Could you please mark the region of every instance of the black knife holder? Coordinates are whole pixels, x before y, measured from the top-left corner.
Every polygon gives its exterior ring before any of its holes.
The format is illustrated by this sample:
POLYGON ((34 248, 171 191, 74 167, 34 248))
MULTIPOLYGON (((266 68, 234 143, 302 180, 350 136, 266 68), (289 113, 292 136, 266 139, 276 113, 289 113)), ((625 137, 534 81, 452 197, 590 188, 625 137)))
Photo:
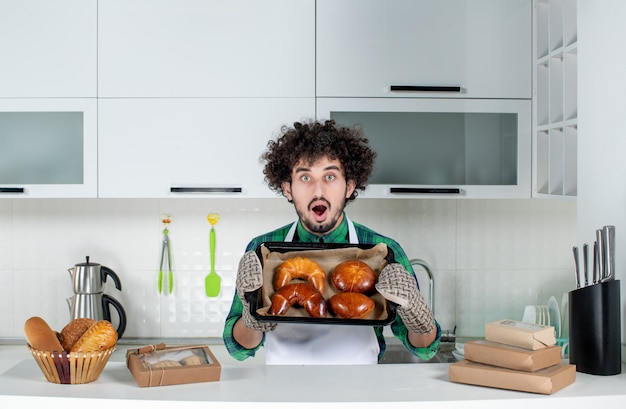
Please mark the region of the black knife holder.
POLYGON ((621 373, 621 348, 620 285, 619 280, 612 280, 587 286, 569 292, 569 357, 570 363, 576 365, 576 371, 594 375, 613 375, 621 373))

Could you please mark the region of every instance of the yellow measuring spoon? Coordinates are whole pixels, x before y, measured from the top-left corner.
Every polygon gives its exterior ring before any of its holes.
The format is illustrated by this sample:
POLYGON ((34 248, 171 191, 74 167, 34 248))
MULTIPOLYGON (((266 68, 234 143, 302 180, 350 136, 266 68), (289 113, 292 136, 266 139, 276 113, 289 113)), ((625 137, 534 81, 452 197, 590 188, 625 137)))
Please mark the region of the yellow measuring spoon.
POLYGON ((216 238, 214 226, 220 220, 219 214, 215 213, 208 213, 207 219, 211 226, 209 237, 210 255, 211 270, 205 279, 205 290, 207 297, 216 297, 219 295, 221 283, 221 278, 215 271, 215 252, 216 238))

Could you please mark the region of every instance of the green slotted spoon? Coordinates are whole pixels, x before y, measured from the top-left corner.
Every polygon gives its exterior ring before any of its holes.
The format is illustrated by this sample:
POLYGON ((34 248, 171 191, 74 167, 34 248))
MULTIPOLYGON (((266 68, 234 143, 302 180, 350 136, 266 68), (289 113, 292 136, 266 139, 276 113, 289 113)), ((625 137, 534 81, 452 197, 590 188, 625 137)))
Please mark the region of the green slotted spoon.
POLYGON ((219 295, 221 284, 221 278, 215 271, 215 254, 216 236, 214 226, 219 220, 219 214, 215 213, 211 213, 206 217, 211 226, 209 235, 210 257, 210 261, 211 269, 209 274, 205 278, 205 290, 207 297, 216 297, 219 295))

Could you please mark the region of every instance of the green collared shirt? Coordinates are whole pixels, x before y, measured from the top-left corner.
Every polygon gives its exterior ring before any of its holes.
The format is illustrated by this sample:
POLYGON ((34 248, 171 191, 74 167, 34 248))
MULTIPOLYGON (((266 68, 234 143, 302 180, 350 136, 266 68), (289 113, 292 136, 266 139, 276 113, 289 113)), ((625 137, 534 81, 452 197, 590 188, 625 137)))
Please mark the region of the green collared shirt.
MULTIPOLYGON (((233 337, 233 328, 235 323, 242 315, 243 304, 235 292, 229 315, 226 319, 223 335, 223 339, 226 347, 231 356, 241 361, 254 356, 257 350, 263 346, 264 340, 256 347, 252 349, 247 349, 238 344, 233 337)), ((409 259, 402 248, 395 240, 379 234, 364 226, 353 222, 358 239, 360 244, 373 244, 384 243, 393 251, 396 261, 405 267, 410 273, 414 275, 409 259)), ((347 219, 344 214, 343 222, 335 229, 326 235, 320 237, 308 232, 299 221, 293 242, 314 243, 320 242, 329 243, 349 243, 347 219)), ((393 334, 415 355, 424 360, 429 360, 436 354, 441 334, 440 326, 437 322, 437 336, 435 340, 430 346, 423 348, 417 348, 411 345, 408 339, 408 331, 397 315, 395 321, 390 324, 393 334)), ((246 251, 254 251, 261 244, 265 242, 280 242, 285 240, 292 224, 288 224, 273 231, 254 238, 247 246, 246 251)), ((373 327, 379 344, 380 350, 378 358, 381 359, 386 348, 385 339, 383 335, 383 327, 373 327)))

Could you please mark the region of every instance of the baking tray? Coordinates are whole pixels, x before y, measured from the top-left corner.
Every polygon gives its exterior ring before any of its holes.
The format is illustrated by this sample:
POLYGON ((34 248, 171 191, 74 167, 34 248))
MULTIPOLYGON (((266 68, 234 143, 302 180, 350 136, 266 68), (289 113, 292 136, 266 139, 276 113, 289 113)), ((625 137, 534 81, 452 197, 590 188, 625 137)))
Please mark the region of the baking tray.
MULTIPOLYGON (((252 316, 259 321, 279 323, 283 322, 321 324, 376 326, 384 326, 393 322, 396 317, 396 304, 385 299, 375 291, 371 296, 376 302, 374 317, 362 319, 346 319, 329 315, 328 317, 320 318, 311 317, 305 314, 301 316, 287 315, 277 316, 264 314, 269 306, 268 300, 271 295, 267 289, 272 286, 266 282, 262 288, 254 292, 246 293, 246 299, 250 304, 250 311, 252 316), (268 292, 268 296, 264 297, 264 287, 268 292)), ((269 253, 295 253, 289 257, 303 255, 319 262, 329 253, 333 254, 349 252, 353 249, 359 254, 361 249, 366 254, 380 252, 380 268, 373 268, 377 276, 384 265, 395 262, 394 252, 384 244, 348 244, 324 243, 264 242, 256 248, 256 253, 265 269, 265 256, 269 253)), ((329 299, 328 292, 336 292, 330 281, 330 274, 332 270, 327 269, 327 291, 324 298, 329 299)), ((264 270, 265 279, 271 283, 272 271, 270 278, 266 275, 271 273, 264 270)), ((298 307, 293 306, 290 310, 298 307)))

